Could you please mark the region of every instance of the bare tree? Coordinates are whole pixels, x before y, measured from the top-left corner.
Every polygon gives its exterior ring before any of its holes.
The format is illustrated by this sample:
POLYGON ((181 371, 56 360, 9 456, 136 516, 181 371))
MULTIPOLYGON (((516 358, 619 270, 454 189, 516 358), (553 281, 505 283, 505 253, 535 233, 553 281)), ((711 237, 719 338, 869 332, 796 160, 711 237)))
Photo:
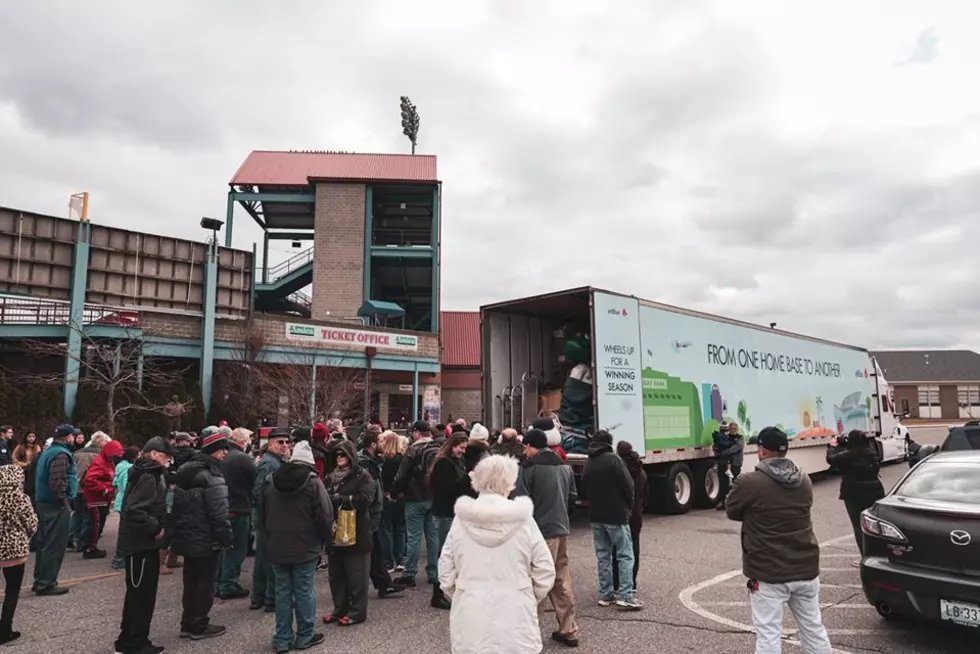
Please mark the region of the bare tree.
POLYGON ((262 418, 270 419, 282 426, 308 424, 312 418, 346 417, 363 404, 363 370, 345 365, 344 357, 333 361, 334 365, 317 365, 314 373, 314 362, 325 354, 321 348, 313 347, 279 358, 275 362, 269 361, 264 333, 246 322, 235 337, 236 346, 231 360, 222 362, 215 375, 215 399, 225 413, 222 417, 233 423, 257 426, 262 418))
MULTIPOLYGON (((121 417, 130 412, 151 412, 166 416, 174 414, 173 404, 179 404, 182 412, 193 407, 194 403, 190 397, 181 397, 188 367, 182 367, 174 361, 144 356, 141 335, 124 330, 119 337, 93 337, 89 331, 69 325, 69 329, 78 332, 81 338, 81 346, 79 355, 70 355, 66 343, 52 340, 26 340, 20 343, 24 351, 37 358, 53 358, 76 364, 79 372, 79 395, 89 391, 102 402, 97 413, 96 424, 115 438, 121 417)), ((57 372, 40 370, 16 371, 15 375, 25 381, 62 386, 66 380, 64 369, 60 366, 57 372)), ((76 404, 76 414, 80 407, 76 404)))

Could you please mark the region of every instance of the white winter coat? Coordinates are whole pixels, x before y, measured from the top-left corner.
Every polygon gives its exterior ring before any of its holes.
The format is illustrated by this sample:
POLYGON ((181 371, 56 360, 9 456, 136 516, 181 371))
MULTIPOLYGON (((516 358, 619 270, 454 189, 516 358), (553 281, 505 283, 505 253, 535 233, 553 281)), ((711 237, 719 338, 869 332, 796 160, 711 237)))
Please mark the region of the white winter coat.
POLYGON ((443 547, 438 566, 441 588, 453 596, 450 618, 452 654, 537 654, 543 649, 536 605, 550 593, 555 581, 555 570, 551 553, 533 518, 533 504, 529 497, 518 497, 514 501, 488 492, 476 498, 460 497, 455 506, 455 518, 443 547))

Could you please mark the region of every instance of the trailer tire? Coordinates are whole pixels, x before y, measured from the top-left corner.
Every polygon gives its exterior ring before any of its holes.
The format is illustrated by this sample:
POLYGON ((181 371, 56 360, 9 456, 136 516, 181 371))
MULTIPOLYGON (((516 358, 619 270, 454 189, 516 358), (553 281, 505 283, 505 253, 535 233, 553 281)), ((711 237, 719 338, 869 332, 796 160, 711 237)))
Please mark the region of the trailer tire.
POLYGON ((720 494, 720 481, 718 477, 716 464, 712 461, 704 461, 693 465, 694 481, 694 507, 702 509, 711 509, 717 506, 720 494))
POLYGON ((656 483, 651 485, 658 510, 663 513, 675 515, 687 513, 692 508, 695 492, 695 478, 690 467, 684 463, 674 463, 669 467, 665 476, 656 479, 656 483))

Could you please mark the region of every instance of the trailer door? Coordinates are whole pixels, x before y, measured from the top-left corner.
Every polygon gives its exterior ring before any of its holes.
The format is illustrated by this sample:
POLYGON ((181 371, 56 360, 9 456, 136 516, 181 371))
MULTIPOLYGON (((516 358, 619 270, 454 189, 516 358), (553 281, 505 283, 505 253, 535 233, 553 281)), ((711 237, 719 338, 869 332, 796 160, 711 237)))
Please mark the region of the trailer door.
POLYGON ((597 428, 611 430, 615 441, 626 440, 641 457, 646 455, 644 427, 640 356, 639 302, 635 298, 596 291, 593 295, 593 331, 597 428))

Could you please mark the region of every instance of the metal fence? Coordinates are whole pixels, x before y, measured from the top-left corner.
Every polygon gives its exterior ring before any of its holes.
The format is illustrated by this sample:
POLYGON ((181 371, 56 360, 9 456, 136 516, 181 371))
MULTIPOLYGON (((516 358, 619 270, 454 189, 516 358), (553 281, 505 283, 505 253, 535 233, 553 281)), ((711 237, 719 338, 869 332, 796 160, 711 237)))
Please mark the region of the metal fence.
MULTIPOLYGON (((66 326, 70 324, 70 304, 64 301, 11 296, 0 296, 0 325, 57 325, 66 326)), ((139 311, 99 305, 86 305, 83 311, 82 324, 96 324, 126 326, 140 326, 139 311)))

